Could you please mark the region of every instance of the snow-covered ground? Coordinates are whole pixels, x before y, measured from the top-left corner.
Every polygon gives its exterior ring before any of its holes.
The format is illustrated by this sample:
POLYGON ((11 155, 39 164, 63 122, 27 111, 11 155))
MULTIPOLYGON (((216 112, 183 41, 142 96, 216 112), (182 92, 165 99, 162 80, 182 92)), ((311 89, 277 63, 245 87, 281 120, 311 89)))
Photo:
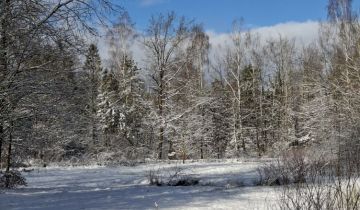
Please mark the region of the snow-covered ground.
POLYGON ((248 162, 229 161, 221 162, 188 163, 184 165, 172 163, 147 164, 134 167, 102 167, 98 166, 90 167, 56 167, 40 168, 25 174, 29 186, 19 189, 0 192, 0 210, 24 209, 150 209, 273 209, 277 198, 275 189, 270 187, 255 186, 257 178, 256 168, 262 163, 256 161, 248 162), (192 186, 149 186, 147 177, 148 171, 166 168, 171 171, 171 167, 181 167, 185 173, 200 180, 198 185, 192 186))

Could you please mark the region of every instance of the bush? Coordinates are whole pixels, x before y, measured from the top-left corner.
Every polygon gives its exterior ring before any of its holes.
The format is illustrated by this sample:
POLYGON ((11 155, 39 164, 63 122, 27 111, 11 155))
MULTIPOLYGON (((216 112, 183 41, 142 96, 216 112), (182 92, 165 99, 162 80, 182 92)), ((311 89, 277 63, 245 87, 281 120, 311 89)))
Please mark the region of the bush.
POLYGON ((0 188, 14 189, 20 186, 25 186, 27 185, 26 180, 21 174, 19 171, 15 171, 15 170, 13 171, 6 172, 4 173, 0 172, 0 188))
POLYGON ((296 210, 307 209, 321 210, 330 209, 334 210, 349 209, 360 209, 360 190, 359 175, 348 168, 343 166, 345 164, 337 160, 333 161, 331 158, 322 156, 306 155, 302 149, 294 149, 281 156, 277 161, 262 167, 258 169, 260 180, 259 184, 268 185, 281 185, 280 189, 280 198, 278 204, 279 209, 298 209, 296 210))
POLYGON ((296 210, 305 209, 325 210, 329 209, 333 210, 354 209, 360 209, 360 188, 358 178, 349 176, 347 177, 336 177, 336 180, 330 180, 323 177, 319 177, 315 183, 307 182, 309 183, 297 183, 289 185, 283 186, 281 190, 279 202, 279 208, 282 209, 298 209, 296 210))
POLYGON ((258 185, 267 185, 271 186, 278 185, 286 185, 292 183, 303 183, 307 181, 306 178, 310 171, 312 163, 306 160, 304 152, 302 149, 293 149, 283 154, 280 158, 273 162, 266 164, 258 169, 259 181, 258 185))
POLYGON ((161 168, 155 169, 148 171, 147 175, 147 179, 148 179, 150 185, 163 186, 190 186, 199 184, 199 179, 189 176, 185 174, 184 169, 176 166, 177 167, 165 168, 161 168))

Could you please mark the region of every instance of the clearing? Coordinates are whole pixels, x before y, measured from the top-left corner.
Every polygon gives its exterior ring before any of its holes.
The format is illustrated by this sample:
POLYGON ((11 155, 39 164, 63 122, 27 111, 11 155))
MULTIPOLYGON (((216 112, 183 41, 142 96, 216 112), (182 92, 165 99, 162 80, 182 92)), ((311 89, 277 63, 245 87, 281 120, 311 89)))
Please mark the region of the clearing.
POLYGON ((214 161, 186 163, 185 165, 178 163, 159 163, 145 164, 133 167, 104 167, 100 166, 82 167, 58 167, 36 168, 32 171, 24 174, 28 182, 28 186, 13 190, 7 190, 0 193, 0 209, 8 210, 23 209, 98 209, 219 209, 271 209, 276 205, 277 193, 274 187, 255 186, 258 178, 256 170, 262 161, 243 161, 229 160, 220 162, 214 161), (181 168, 181 173, 199 180, 199 184, 192 186, 150 186, 147 176, 150 170, 156 171, 160 168, 165 174, 173 168, 181 168))

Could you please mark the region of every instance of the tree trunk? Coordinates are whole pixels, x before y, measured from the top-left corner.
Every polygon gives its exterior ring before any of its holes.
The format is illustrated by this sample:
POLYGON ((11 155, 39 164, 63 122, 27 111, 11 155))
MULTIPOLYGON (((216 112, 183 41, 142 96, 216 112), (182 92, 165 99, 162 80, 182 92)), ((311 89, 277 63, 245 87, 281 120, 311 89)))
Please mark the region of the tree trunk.
POLYGON ((10 123, 9 134, 9 141, 8 152, 6 160, 6 172, 9 172, 10 171, 11 161, 11 152, 12 140, 12 136, 13 122, 10 123))
POLYGON ((2 158, 2 152, 3 138, 4 132, 2 123, 0 123, 0 170, 2 167, 1 168, 2 164, 2 160, 1 162, 2 158))
POLYGON ((159 143, 158 148, 158 159, 162 159, 163 157, 162 153, 163 153, 162 149, 163 151, 164 134, 164 129, 162 125, 161 124, 160 131, 159 143))
POLYGON ((92 141, 95 146, 96 144, 96 129, 95 120, 91 120, 93 121, 92 124, 92 141))
POLYGON ((185 149, 183 150, 182 159, 182 163, 185 164, 186 157, 187 157, 185 149))
POLYGON ((267 150, 269 144, 268 141, 267 134, 268 136, 266 128, 267 124, 265 119, 264 121, 262 131, 263 140, 264 144, 263 149, 264 154, 267 150))
MULTIPOLYGON (((241 140, 242 144, 243 153, 244 152, 246 152, 246 148, 245 137, 244 139, 242 135, 243 131, 242 122, 242 117, 241 110, 242 112, 241 101, 242 100, 241 91, 240 76, 237 79, 237 86, 238 90, 237 95, 238 93, 237 108, 237 117, 239 129, 238 134, 238 140, 241 140)), ((238 75, 240 75, 240 70, 240 66, 238 66, 238 75)))
POLYGON ((263 146, 262 147, 262 152, 265 153, 267 148, 267 137, 265 129, 266 129, 266 122, 264 113, 263 104, 264 90, 262 76, 260 75, 261 88, 259 100, 260 116, 260 129, 263 146))
POLYGON ((7 55, 8 45, 8 34, 7 30, 8 24, 8 20, 10 0, 4 0, 0 5, 3 9, 2 11, 3 13, 0 17, 2 18, 1 23, 1 32, 0 30, 1 36, 1 48, 0 52, 3 52, 1 53, 0 62, 0 67, 2 67, 2 69, 0 69, 1 70, 3 74, 1 79, 5 79, 5 76, 8 70, 8 63, 7 59, 8 53, 7 55))
MULTIPOLYGON (((204 147, 203 149, 204 145, 204 132, 201 136, 200 145, 200 159, 204 159, 204 147)), ((205 123, 205 108, 204 110, 203 106, 201 106, 200 109, 202 113, 202 126, 204 129, 205 123)))
MULTIPOLYGON (((7 28, 8 24, 10 0, 4 0, 0 5, 3 9, 3 14, 1 22, 1 38, 0 45, 1 43, 0 52, 1 52, 0 59, 0 76, 2 77, 0 80, 0 85, 6 77, 6 75, 8 72, 8 51, 7 53, 8 47, 8 35, 7 28)), ((2 162, 2 148, 4 137, 4 132, 3 123, 1 120, 0 125, 0 167, 2 162)), ((5 102, 4 98, 0 98, 0 108, 3 113, 5 109, 5 107, 4 102, 5 104, 5 102)), ((6 88, 5 90, 1 89, 6 87, 0 87, 0 89, 6 93, 6 88)), ((3 114, 1 113, 0 113, 1 116, 3 114)))
POLYGON ((159 138, 158 155, 158 159, 162 159, 163 157, 163 152, 164 134, 164 109, 163 111, 164 105, 164 88, 165 83, 164 78, 164 73, 165 73, 163 69, 160 69, 159 75, 160 77, 160 87, 158 99, 159 107, 159 115, 161 120, 160 124, 159 133, 159 138))
POLYGON ((7 176, 6 177, 5 188, 9 188, 10 182, 10 177, 8 176, 10 171, 11 163, 11 158, 12 142, 12 134, 13 122, 10 123, 9 134, 9 141, 8 150, 7 163, 6 172, 7 176))
POLYGON ((256 143, 258 152, 258 156, 261 157, 261 154, 262 150, 261 152, 261 147, 259 135, 259 128, 257 124, 256 129, 256 143))

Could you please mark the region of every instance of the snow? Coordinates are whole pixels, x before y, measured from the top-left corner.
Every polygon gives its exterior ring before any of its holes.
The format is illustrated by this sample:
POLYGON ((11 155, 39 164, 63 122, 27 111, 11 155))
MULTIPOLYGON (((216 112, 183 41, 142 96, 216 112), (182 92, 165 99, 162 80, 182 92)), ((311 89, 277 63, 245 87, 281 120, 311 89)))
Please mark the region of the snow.
POLYGON ((274 188, 254 185, 257 179, 256 168, 262 163, 257 161, 247 162, 231 161, 233 162, 201 162, 182 164, 170 163, 155 163, 130 167, 103 167, 99 166, 85 167, 59 167, 37 168, 33 172, 25 173, 29 186, 14 190, 8 190, 0 193, 0 209, 68 209, 162 209, 272 209, 277 198, 274 188), (175 167, 180 167, 188 175, 199 179, 199 185, 193 186, 150 186, 146 176, 150 170, 165 169, 161 171, 170 170, 175 167))

